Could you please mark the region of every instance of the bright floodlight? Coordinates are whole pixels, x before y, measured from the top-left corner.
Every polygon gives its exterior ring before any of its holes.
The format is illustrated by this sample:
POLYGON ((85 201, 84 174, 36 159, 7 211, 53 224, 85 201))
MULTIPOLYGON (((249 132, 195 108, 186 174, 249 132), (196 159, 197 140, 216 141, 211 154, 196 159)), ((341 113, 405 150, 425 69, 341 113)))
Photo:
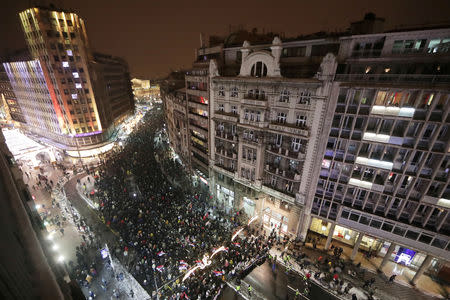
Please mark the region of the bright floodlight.
POLYGON ((63 262, 64 260, 64 256, 61 255, 57 258, 58 262, 63 262))
POLYGON ((55 244, 52 246, 52 250, 56 251, 59 247, 57 244, 55 244))
POLYGON ((36 204, 35 207, 37 209, 39 209, 41 206, 42 205, 36 204))
POLYGON ((119 146, 122 146, 122 142, 119 142, 119 146))
POLYGON ((52 240, 53 238, 53 236, 51 232, 47 237, 48 240, 52 240))
POLYGON ((133 196, 136 197, 136 193, 134 193, 133 196))

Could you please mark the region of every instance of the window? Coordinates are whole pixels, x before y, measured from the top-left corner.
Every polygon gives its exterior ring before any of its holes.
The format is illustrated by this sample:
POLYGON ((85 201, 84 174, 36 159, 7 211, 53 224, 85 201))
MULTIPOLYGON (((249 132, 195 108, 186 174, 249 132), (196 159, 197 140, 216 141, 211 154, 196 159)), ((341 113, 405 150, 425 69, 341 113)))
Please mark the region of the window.
POLYGON ((304 57, 306 53, 306 46, 300 46, 302 47, 298 47, 284 48, 282 52, 282 57, 304 57))
POLYGON ((299 97, 299 99, 298 103, 301 104, 305 104, 309 105, 310 103, 311 92, 309 91, 301 91, 299 97))
POLYGON ((74 32, 70 32, 70 36, 72 39, 76 37, 74 36, 76 36, 74 32))
POLYGON ((280 147, 282 144, 282 135, 280 134, 276 134, 275 142, 276 146, 280 147))
POLYGON ((62 65, 64 68, 68 68, 69 66, 69 62, 65 61, 63 63, 62 61, 62 65))
POLYGON ((72 21, 70 20, 68 20, 66 21, 68 26, 73 26, 72 21))
POLYGON ((67 32, 62 32, 63 37, 65 38, 69 37, 68 36, 67 32))
POLYGON ((68 95, 69 93, 68 89, 64 89, 64 94, 68 95))
POLYGON ((450 43, 450 37, 443 39, 434 39, 430 40, 427 52, 432 54, 437 53, 446 53, 450 52, 449 41, 450 43))
POLYGON ((251 69, 251 76, 256 77, 263 77, 267 76, 267 67, 265 64, 261 62, 258 62, 254 64, 251 69))
POLYGON ((75 86, 77 89, 81 89, 82 87, 81 83, 76 83, 75 86))
POLYGON ((237 87, 233 87, 231 90, 231 92, 230 96, 234 98, 237 97, 238 97, 238 89, 237 87))
POLYGON ((248 98, 252 99, 265 100, 265 92, 262 90, 256 89, 252 89, 254 90, 249 90, 248 94, 248 98))
POLYGON ((297 115, 296 124, 297 127, 305 127, 306 125, 306 118, 307 120, 306 116, 302 115, 297 115))
POLYGON ((65 84, 66 82, 65 78, 62 78, 61 80, 61 84, 65 84))
POLYGON ((299 151, 301 146, 301 142, 300 138, 292 138, 292 142, 291 145, 292 149, 294 152, 298 152, 299 151))
POLYGON ((220 112, 224 112, 224 104, 219 104, 219 110, 220 112))
POLYGON ((287 114, 283 112, 279 112, 277 115, 277 122, 282 124, 286 123, 287 114))
MULTIPOLYGON (((79 72, 82 73, 84 73, 84 69, 83 68, 79 68, 79 72)), ((75 47, 74 46, 74 48, 75 48, 75 47)))
POLYGON ((73 94, 71 95, 72 99, 77 99, 78 94, 77 96, 77 94, 73 94))
POLYGON ((218 96, 224 97, 225 95, 224 87, 222 86, 219 87, 218 96))
POLYGON ((237 114, 237 107, 236 106, 232 106, 231 109, 232 114, 237 114))
POLYGON ((58 55, 54 55, 54 61, 56 62, 60 61, 59 56, 58 55))
POLYGON ((79 74, 76 72, 74 72, 72 73, 74 78, 79 78, 79 74))
POLYGON ((84 89, 85 94, 89 94, 89 89, 84 89))
POLYGON ((281 102, 288 103, 289 101, 290 95, 289 97, 290 93, 288 90, 283 90, 280 94, 279 102, 281 102))

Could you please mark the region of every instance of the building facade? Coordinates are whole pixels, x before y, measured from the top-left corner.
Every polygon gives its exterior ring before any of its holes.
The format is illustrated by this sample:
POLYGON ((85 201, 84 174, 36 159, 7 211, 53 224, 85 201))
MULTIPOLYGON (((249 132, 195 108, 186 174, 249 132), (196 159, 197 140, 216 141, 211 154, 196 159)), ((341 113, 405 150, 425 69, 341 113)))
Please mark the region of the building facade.
MULTIPOLYGON (((324 237, 326 249, 334 240, 352 247, 352 260, 360 250, 382 257, 380 271, 389 260, 406 265, 417 271, 412 284, 425 272, 437 273, 448 266, 450 246, 449 133, 450 29, 437 27, 386 32, 382 29, 383 19, 367 14, 363 21, 352 23, 350 32, 330 35, 314 35, 280 41, 236 44, 224 41, 220 47, 200 48, 197 61, 208 65, 207 78, 186 76, 187 100, 192 93, 190 118, 196 121, 208 120, 209 126, 200 126, 198 132, 209 135, 208 140, 201 140, 208 148, 190 146, 197 156, 208 153, 209 161, 208 182, 211 194, 223 209, 243 209, 249 217, 257 215, 266 229, 276 228, 280 233, 305 238, 309 235, 324 237), (207 112, 203 118, 193 115, 200 111, 207 112), (194 102, 208 96, 206 103, 194 102)), ((190 129, 199 127, 195 124, 189 124, 190 129)), ((195 132, 191 136, 202 137, 195 132)))
POLYGON ((5 114, 7 123, 13 123, 16 127, 20 127, 20 125, 26 123, 24 115, 20 106, 18 102, 10 81, 8 76, 3 66, 4 65, 0 65, 0 100, 2 104, 5 114))
MULTIPOLYGON (((52 131, 43 131, 43 127, 35 126, 37 116, 26 116, 27 120, 34 120, 26 128, 33 133, 46 138, 60 148, 87 147, 108 141, 114 131, 115 123, 127 114, 132 113, 134 109, 127 64, 122 60, 105 55, 94 54, 90 48, 83 20, 74 13, 49 8, 35 7, 24 11, 19 14, 26 41, 34 62, 20 62, 30 65, 39 64, 39 76, 43 77, 51 107, 53 117, 50 122, 46 127, 52 131)), ((21 73, 13 72, 15 66, 6 63, 5 67, 12 71, 8 75, 11 80, 18 80, 21 73)), ((28 92, 19 85, 15 85, 15 94, 23 95, 28 92)), ((22 95, 17 100, 22 107, 22 95)), ((23 99, 24 105, 28 104, 27 99, 23 99)))
POLYGON ((431 266, 430 270, 436 272, 448 260, 450 248, 450 231, 449 144, 450 72, 449 29, 417 30, 342 37, 339 55, 341 62, 334 80, 340 84, 338 96, 327 117, 330 121, 319 174, 311 212, 313 216, 310 231, 328 236, 324 247, 328 248, 334 239, 353 246, 352 260, 359 249, 376 253, 384 258, 380 266, 380 270, 390 260, 409 265, 418 270, 412 282, 416 282, 420 275, 431 266))

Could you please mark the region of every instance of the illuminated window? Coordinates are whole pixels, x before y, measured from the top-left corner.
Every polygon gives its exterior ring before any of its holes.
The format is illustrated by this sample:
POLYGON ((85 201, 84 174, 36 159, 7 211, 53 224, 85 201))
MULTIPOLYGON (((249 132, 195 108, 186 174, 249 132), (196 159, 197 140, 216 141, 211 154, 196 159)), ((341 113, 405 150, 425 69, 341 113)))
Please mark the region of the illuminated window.
POLYGON ((72 96, 72 99, 77 99, 77 96, 79 95, 75 94, 70 95, 72 96))
POLYGON ((67 55, 72 56, 73 56, 72 50, 66 50, 67 54, 67 55))
POLYGON ((82 87, 81 83, 76 83, 75 85, 77 89, 81 89, 82 87))
POLYGON ((64 68, 68 68, 69 66, 69 62, 64 61, 63 63, 62 61, 62 65, 64 68))
POLYGON ((74 78, 79 78, 79 74, 76 72, 74 72, 72 73, 74 78))

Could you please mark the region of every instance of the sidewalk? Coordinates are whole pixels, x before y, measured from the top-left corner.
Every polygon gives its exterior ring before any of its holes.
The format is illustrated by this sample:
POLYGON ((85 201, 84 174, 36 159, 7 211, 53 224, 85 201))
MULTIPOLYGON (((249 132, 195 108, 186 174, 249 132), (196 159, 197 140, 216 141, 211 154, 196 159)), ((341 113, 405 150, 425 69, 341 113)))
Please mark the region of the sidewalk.
MULTIPOLYGON (((372 273, 376 274, 382 280, 386 281, 392 274, 397 274, 395 281, 399 286, 413 290, 419 293, 422 293, 428 296, 442 298, 440 294, 441 286, 427 275, 425 274, 420 277, 415 287, 414 287, 409 283, 415 274, 415 271, 405 266, 400 265, 391 261, 389 261, 383 269, 383 273, 377 274, 377 267, 381 264, 382 258, 380 257, 374 257, 368 260, 364 255, 364 254, 358 251, 353 263, 356 264, 361 263, 361 267, 372 273)), ((336 245, 343 248, 343 252, 341 256, 344 260, 350 260, 350 256, 352 252, 352 248, 343 243, 333 240, 332 244, 336 245)), ((312 249, 312 244, 308 243, 304 249, 308 256, 313 255, 318 257, 317 252, 312 249)), ((316 250, 320 250, 322 255, 325 253, 324 248, 324 241, 322 238, 320 246, 318 243, 316 250)), ((450 286, 446 285, 445 288, 450 292, 450 286)), ((329 251, 330 255, 333 252, 329 251)))
MULTIPOLYGON (((347 267, 343 272, 339 274, 339 278, 344 280, 347 284, 349 282, 355 287, 350 290, 348 295, 342 295, 338 296, 334 291, 332 294, 341 299, 351 299, 351 294, 353 293, 357 294, 358 299, 367 299, 367 294, 363 288, 364 281, 372 278, 376 278, 374 287, 376 287, 375 298, 380 299, 390 299, 394 300, 401 299, 436 299, 439 295, 424 294, 423 291, 420 291, 409 285, 404 285, 400 282, 389 283, 388 279, 390 275, 379 274, 371 269, 375 269, 374 265, 362 274, 358 274, 355 278, 348 275, 347 272, 348 269, 355 269, 354 265, 350 266, 347 261, 347 267)), ((327 257, 332 257, 324 251, 322 245, 318 245, 317 249, 313 249, 311 244, 307 244, 307 247, 302 247, 301 252, 306 254, 308 260, 314 264, 320 256, 327 257)), ((294 270, 302 274, 306 274, 309 270, 302 270, 293 257, 290 262, 294 270)), ((277 255, 279 263, 284 264, 281 258, 281 251, 272 248, 271 252, 272 256, 277 255)), ((307 268, 313 271, 313 276, 318 269, 315 266, 309 265, 307 268)), ((347 259, 351 252, 349 254, 345 249, 342 258, 347 259)), ((314 279, 310 277, 318 284, 324 287, 324 283, 314 279)), ((370 262, 366 262, 366 266, 361 262, 362 267, 370 266, 370 262)), ((365 260, 359 252, 358 258, 365 260)), ((331 291, 327 286, 327 290, 331 291)), ((355 263, 359 262, 357 259, 355 263)))

